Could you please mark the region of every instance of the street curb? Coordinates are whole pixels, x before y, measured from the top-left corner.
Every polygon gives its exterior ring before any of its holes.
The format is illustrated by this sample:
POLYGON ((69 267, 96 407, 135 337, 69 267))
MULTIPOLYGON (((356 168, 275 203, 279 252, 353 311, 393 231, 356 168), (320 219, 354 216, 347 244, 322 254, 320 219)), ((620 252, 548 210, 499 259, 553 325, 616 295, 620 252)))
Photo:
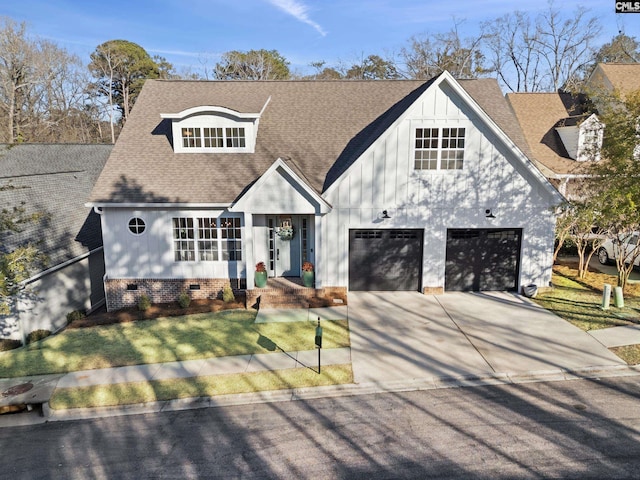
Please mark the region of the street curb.
POLYGON ((615 366, 597 366, 571 370, 556 369, 519 373, 499 373, 484 375, 477 375, 425 378, 376 383, 351 384, 270 391, 253 393, 235 394, 210 397, 197 397, 112 407, 102 407, 62 410, 52 410, 47 403, 43 405, 43 414, 48 422, 68 421, 154 413, 181 411, 196 409, 291 401, 300 401, 323 398, 333 398, 349 396, 434 390, 449 388, 460 388, 499 385, 508 385, 632 376, 640 375, 640 366, 617 365, 615 366))

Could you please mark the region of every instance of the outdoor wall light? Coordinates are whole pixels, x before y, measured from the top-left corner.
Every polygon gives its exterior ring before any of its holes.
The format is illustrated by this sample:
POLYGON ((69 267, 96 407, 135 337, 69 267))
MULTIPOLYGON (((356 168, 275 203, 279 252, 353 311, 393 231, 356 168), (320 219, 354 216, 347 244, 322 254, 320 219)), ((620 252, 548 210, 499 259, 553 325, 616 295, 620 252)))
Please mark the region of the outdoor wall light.
POLYGON ((493 214, 491 209, 486 209, 485 212, 485 217, 491 219, 493 219, 497 217, 493 214))
POLYGON ((388 211, 387 210, 383 210, 382 213, 382 217, 380 218, 384 219, 388 219, 392 218, 388 215, 388 211))

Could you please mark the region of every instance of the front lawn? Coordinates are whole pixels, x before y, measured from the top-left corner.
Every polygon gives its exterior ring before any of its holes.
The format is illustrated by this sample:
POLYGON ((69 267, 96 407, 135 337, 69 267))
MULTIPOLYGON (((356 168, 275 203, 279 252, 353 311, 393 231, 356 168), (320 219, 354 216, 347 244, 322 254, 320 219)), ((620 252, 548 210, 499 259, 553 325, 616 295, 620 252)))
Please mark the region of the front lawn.
POLYGON ((594 272, 590 272, 586 279, 577 279, 577 270, 565 265, 556 265, 553 269, 553 289, 541 293, 534 299, 537 303, 585 331, 632 324, 640 322, 640 298, 626 294, 624 308, 615 308, 612 297, 610 310, 602 310, 602 286, 607 280, 616 279, 607 275, 594 272))
MULTIPOLYGON (((585 331, 627 325, 640 324, 640 284, 628 285, 624 299, 625 307, 616 309, 612 298, 609 310, 602 310, 602 291, 604 282, 616 286, 616 277, 597 272, 588 272, 586 279, 577 279, 577 269, 570 265, 553 265, 553 288, 547 291, 540 292, 534 301, 569 322, 585 331)), ((613 348, 610 350, 629 364, 640 364, 640 345, 631 345, 623 347, 613 348)))
MULTIPOLYGON (((267 353, 275 348, 286 351, 309 350, 314 349, 315 322, 272 323, 254 324, 256 313, 248 310, 227 310, 220 312, 158 319, 77 329, 67 329, 59 334, 19 349, 0 353, 0 377, 14 377, 142 364, 147 364, 233 355, 267 353)), ((348 321, 325 321, 323 325, 323 348, 337 348, 349 346, 348 321)))

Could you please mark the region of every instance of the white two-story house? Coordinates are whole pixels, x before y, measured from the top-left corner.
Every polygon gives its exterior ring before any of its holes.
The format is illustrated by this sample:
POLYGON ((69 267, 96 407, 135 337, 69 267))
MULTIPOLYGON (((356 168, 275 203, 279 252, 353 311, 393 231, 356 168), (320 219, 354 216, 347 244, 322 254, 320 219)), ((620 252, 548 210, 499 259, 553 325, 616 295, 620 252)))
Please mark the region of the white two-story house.
POLYGON ((315 292, 334 290, 412 290, 435 294, 451 290, 518 290, 525 284, 547 285, 550 280, 555 221, 553 209, 563 198, 534 164, 517 121, 494 79, 457 81, 446 72, 429 81, 289 81, 283 82, 147 81, 92 194, 91 205, 101 215, 106 268, 105 281, 108 309, 132 305, 143 292, 156 302, 174 301, 180 292, 187 289, 194 298, 216 296, 227 282, 253 299, 261 294, 254 282, 255 264, 264 261, 269 277, 299 278, 304 261, 315 265, 315 292))

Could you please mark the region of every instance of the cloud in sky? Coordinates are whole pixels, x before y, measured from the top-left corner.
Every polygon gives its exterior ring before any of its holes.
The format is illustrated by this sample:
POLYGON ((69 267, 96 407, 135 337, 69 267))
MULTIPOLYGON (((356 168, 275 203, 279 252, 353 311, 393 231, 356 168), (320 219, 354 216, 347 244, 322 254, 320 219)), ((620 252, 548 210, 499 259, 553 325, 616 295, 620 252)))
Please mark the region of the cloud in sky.
POLYGON ((273 5, 294 17, 298 20, 311 26, 323 36, 327 36, 327 33, 320 25, 309 18, 308 13, 309 7, 297 0, 267 0, 273 5))

